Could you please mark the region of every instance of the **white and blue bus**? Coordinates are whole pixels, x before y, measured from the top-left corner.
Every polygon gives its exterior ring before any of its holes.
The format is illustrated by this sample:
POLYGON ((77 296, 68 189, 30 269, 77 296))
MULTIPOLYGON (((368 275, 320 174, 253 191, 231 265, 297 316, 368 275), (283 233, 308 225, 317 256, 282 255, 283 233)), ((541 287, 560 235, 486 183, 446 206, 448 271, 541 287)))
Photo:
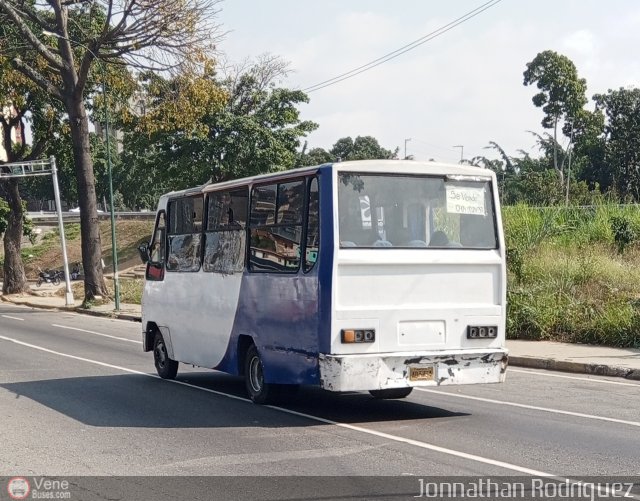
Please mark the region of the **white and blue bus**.
POLYGON ((508 359, 505 347, 506 286, 505 250, 495 173, 472 166, 387 160, 334 163, 258 176, 169 193, 160 198, 152 241, 139 249, 147 267, 142 304, 143 350, 153 351, 156 370, 162 378, 175 378, 179 362, 244 376, 249 397, 256 403, 269 403, 297 385, 315 385, 331 391, 369 391, 375 398, 403 398, 415 387, 503 382, 508 359))

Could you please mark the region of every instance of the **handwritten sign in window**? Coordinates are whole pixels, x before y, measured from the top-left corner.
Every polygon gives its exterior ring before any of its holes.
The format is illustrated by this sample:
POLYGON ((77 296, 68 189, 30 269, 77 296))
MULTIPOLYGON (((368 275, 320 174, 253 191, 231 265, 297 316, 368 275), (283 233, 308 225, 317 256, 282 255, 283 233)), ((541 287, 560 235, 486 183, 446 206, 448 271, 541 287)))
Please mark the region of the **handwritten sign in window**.
POLYGON ((485 191, 484 187, 476 187, 462 186, 450 184, 446 184, 446 209, 448 213, 461 214, 485 215, 485 191))

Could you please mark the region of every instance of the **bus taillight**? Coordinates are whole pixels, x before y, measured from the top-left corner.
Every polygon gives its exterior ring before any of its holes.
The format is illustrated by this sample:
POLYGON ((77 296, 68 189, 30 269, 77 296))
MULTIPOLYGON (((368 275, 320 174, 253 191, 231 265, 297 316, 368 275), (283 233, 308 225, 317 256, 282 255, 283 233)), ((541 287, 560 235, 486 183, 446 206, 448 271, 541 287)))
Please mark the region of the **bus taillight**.
POLYGON ((371 329, 342 329, 341 332, 341 339, 342 343, 371 343, 375 341, 375 330, 371 329))

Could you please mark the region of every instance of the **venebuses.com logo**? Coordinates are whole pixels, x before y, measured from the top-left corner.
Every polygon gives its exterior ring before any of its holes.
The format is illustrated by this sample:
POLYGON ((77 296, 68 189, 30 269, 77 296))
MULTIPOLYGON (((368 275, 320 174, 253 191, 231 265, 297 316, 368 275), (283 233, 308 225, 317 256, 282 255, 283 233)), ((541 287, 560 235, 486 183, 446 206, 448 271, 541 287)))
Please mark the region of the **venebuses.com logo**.
POLYGON ((28 478, 17 476, 9 479, 7 485, 7 489, 10 499, 14 500, 35 499, 62 499, 66 500, 71 499, 70 484, 68 480, 62 479, 53 479, 45 477, 32 477, 28 478))
POLYGON ((7 491, 11 499, 18 500, 22 500, 27 498, 31 490, 30 484, 26 478, 22 477, 12 477, 8 482, 7 487, 7 491))

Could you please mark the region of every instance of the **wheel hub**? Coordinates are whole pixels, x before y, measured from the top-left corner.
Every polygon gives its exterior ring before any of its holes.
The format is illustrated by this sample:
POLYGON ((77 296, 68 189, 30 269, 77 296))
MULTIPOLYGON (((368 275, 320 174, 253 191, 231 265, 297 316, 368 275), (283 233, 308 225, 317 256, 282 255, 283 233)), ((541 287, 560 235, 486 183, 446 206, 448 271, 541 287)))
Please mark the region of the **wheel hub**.
POLYGON ((160 367, 164 367, 166 356, 164 346, 162 343, 158 343, 155 350, 155 354, 156 360, 158 364, 160 367))
POLYGON ((254 392, 258 393, 262 390, 263 382, 263 376, 262 367, 260 361, 258 357, 253 357, 250 362, 249 367, 249 380, 251 387, 254 392))

